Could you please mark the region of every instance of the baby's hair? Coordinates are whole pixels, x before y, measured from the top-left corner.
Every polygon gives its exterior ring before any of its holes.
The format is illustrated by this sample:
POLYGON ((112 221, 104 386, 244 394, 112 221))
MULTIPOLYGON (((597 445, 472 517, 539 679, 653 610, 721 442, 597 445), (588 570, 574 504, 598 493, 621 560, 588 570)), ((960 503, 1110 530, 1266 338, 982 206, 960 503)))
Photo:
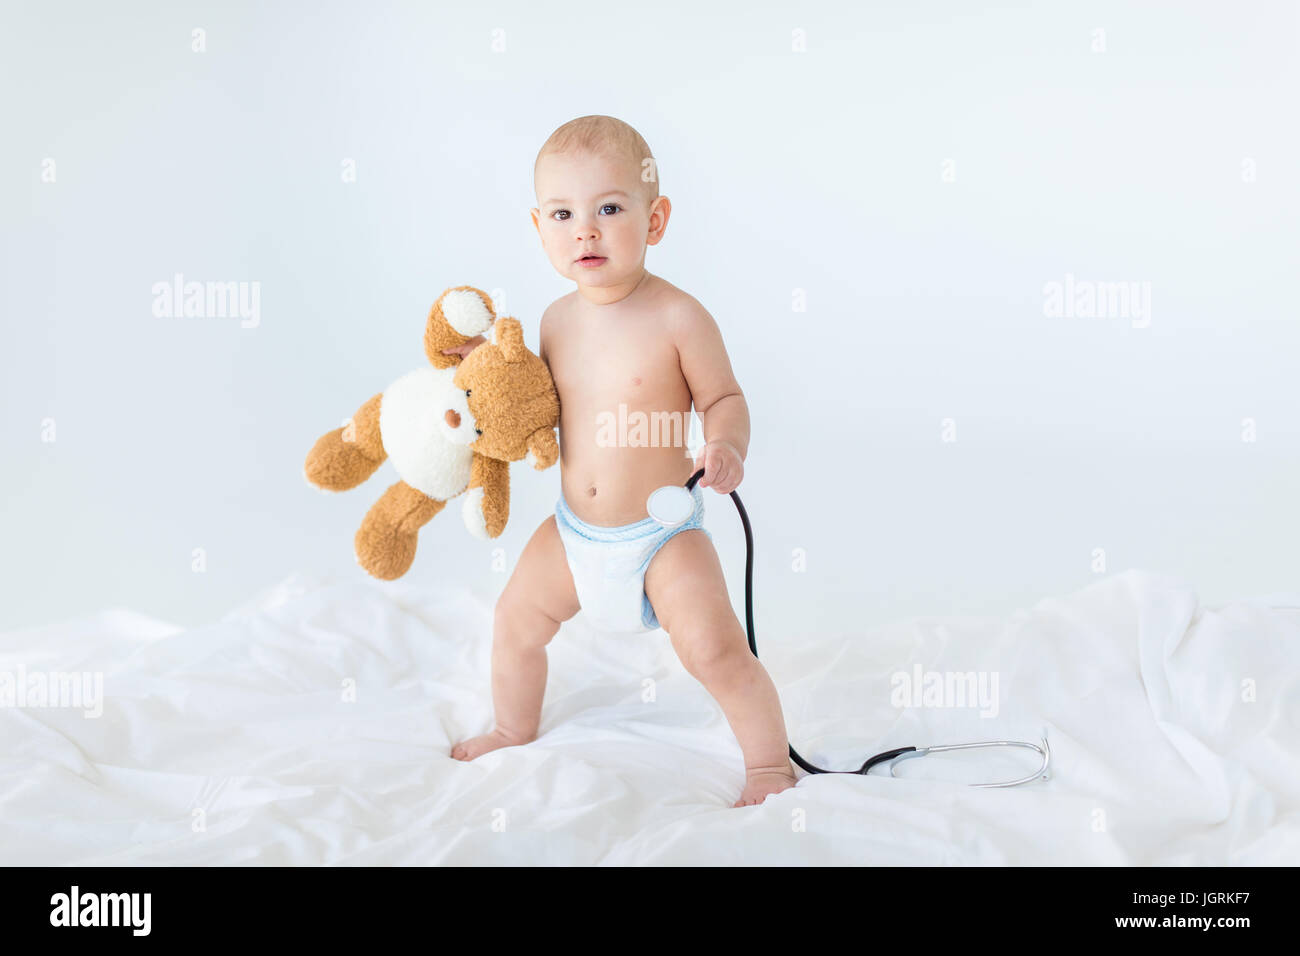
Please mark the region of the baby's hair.
POLYGON ((659 190, 657 165, 647 143, 637 130, 627 123, 612 116, 595 114, 580 117, 567 122, 554 131, 539 150, 534 167, 534 178, 542 157, 550 154, 587 152, 628 161, 634 165, 646 191, 647 201, 652 203, 659 196, 659 190))

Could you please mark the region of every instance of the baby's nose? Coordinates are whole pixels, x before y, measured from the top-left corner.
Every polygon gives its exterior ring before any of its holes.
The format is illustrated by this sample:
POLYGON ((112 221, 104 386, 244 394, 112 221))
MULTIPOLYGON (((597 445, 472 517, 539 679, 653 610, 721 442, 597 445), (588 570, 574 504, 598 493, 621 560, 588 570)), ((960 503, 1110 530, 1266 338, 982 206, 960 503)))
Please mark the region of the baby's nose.
POLYGON ((458 428, 461 422, 461 418, 458 412, 453 409, 448 409, 445 414, 444 418, 448 425, 453 429, 458 428))

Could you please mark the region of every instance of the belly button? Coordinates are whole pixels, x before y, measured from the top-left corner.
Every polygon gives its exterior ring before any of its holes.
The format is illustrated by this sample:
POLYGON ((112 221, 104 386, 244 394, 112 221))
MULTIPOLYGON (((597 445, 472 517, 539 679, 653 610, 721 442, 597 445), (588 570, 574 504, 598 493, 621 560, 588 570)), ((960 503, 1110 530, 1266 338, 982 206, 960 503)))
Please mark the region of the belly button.
POLYGON ((596 495, 597 491, 596 487, 589 487, 587 491, 588 495, 592 496, 596 495))

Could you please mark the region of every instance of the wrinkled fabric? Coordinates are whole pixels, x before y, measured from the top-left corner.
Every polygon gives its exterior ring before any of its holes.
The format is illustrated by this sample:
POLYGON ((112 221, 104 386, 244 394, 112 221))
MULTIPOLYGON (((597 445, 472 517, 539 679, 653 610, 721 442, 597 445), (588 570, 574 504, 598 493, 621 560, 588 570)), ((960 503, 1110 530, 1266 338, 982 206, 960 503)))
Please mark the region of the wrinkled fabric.
POLYGON ((682 667, 661 629, 637 641, 615 641, 575 617, 549 645, 549 679, 539 739, 461 763, 448 757, 453 743, 491 729, 491 597, 435 583, 318 580, 295 576, 214 624, 187 631, 120 608, 71 622, 0 634, 0 671, 100 671, 104 697, 98 718, 67 707, 0 707, 0 864, 161 864, 994 864, 1300 864, 1300 594, 1203 608, 1185 583, 1161 575, 1131 570, 1002 618, 917 618, 868 629, 811 625, 807 635, 765 635, 759 651, 781 694, 788 729, 799 753, 818 765, 854 769, 870 754, 896 747, 1003 738, 1036 741, 1045 729, 1054 754, 1051 779, 1008 790, 968 788, 960 780, 1005 779, 1033 770, 1034 754, 983 751, 913 760, 868 775, 808 776, 758 807, 731 808, 743 786, 743 757, 718 705, 682 667), (998 674, 997 715, 957 706, 899 706, 897 680, 920 670, 998 674))

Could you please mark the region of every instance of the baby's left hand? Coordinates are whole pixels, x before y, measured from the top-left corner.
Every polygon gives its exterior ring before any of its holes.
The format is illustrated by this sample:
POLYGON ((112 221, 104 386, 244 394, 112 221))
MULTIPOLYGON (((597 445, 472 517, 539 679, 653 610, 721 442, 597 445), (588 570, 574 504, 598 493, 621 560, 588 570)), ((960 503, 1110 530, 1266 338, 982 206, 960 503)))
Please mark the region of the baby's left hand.
POLYGON ((461 345, 442 349, 442 354, 458 354, 462 359, 466 357, 479 345, 488 340, 482 335, 477 335, 461 345))
POLYGON ((728 494, 738 486, 743 478, 744 469, 742 457, 733 445, 723 440, 716 440, 707 443, 700 451, 695 460, 695 471, 704 468, 705 472, 698 483, 702 487, 711 487, 720 494, 728 494))

